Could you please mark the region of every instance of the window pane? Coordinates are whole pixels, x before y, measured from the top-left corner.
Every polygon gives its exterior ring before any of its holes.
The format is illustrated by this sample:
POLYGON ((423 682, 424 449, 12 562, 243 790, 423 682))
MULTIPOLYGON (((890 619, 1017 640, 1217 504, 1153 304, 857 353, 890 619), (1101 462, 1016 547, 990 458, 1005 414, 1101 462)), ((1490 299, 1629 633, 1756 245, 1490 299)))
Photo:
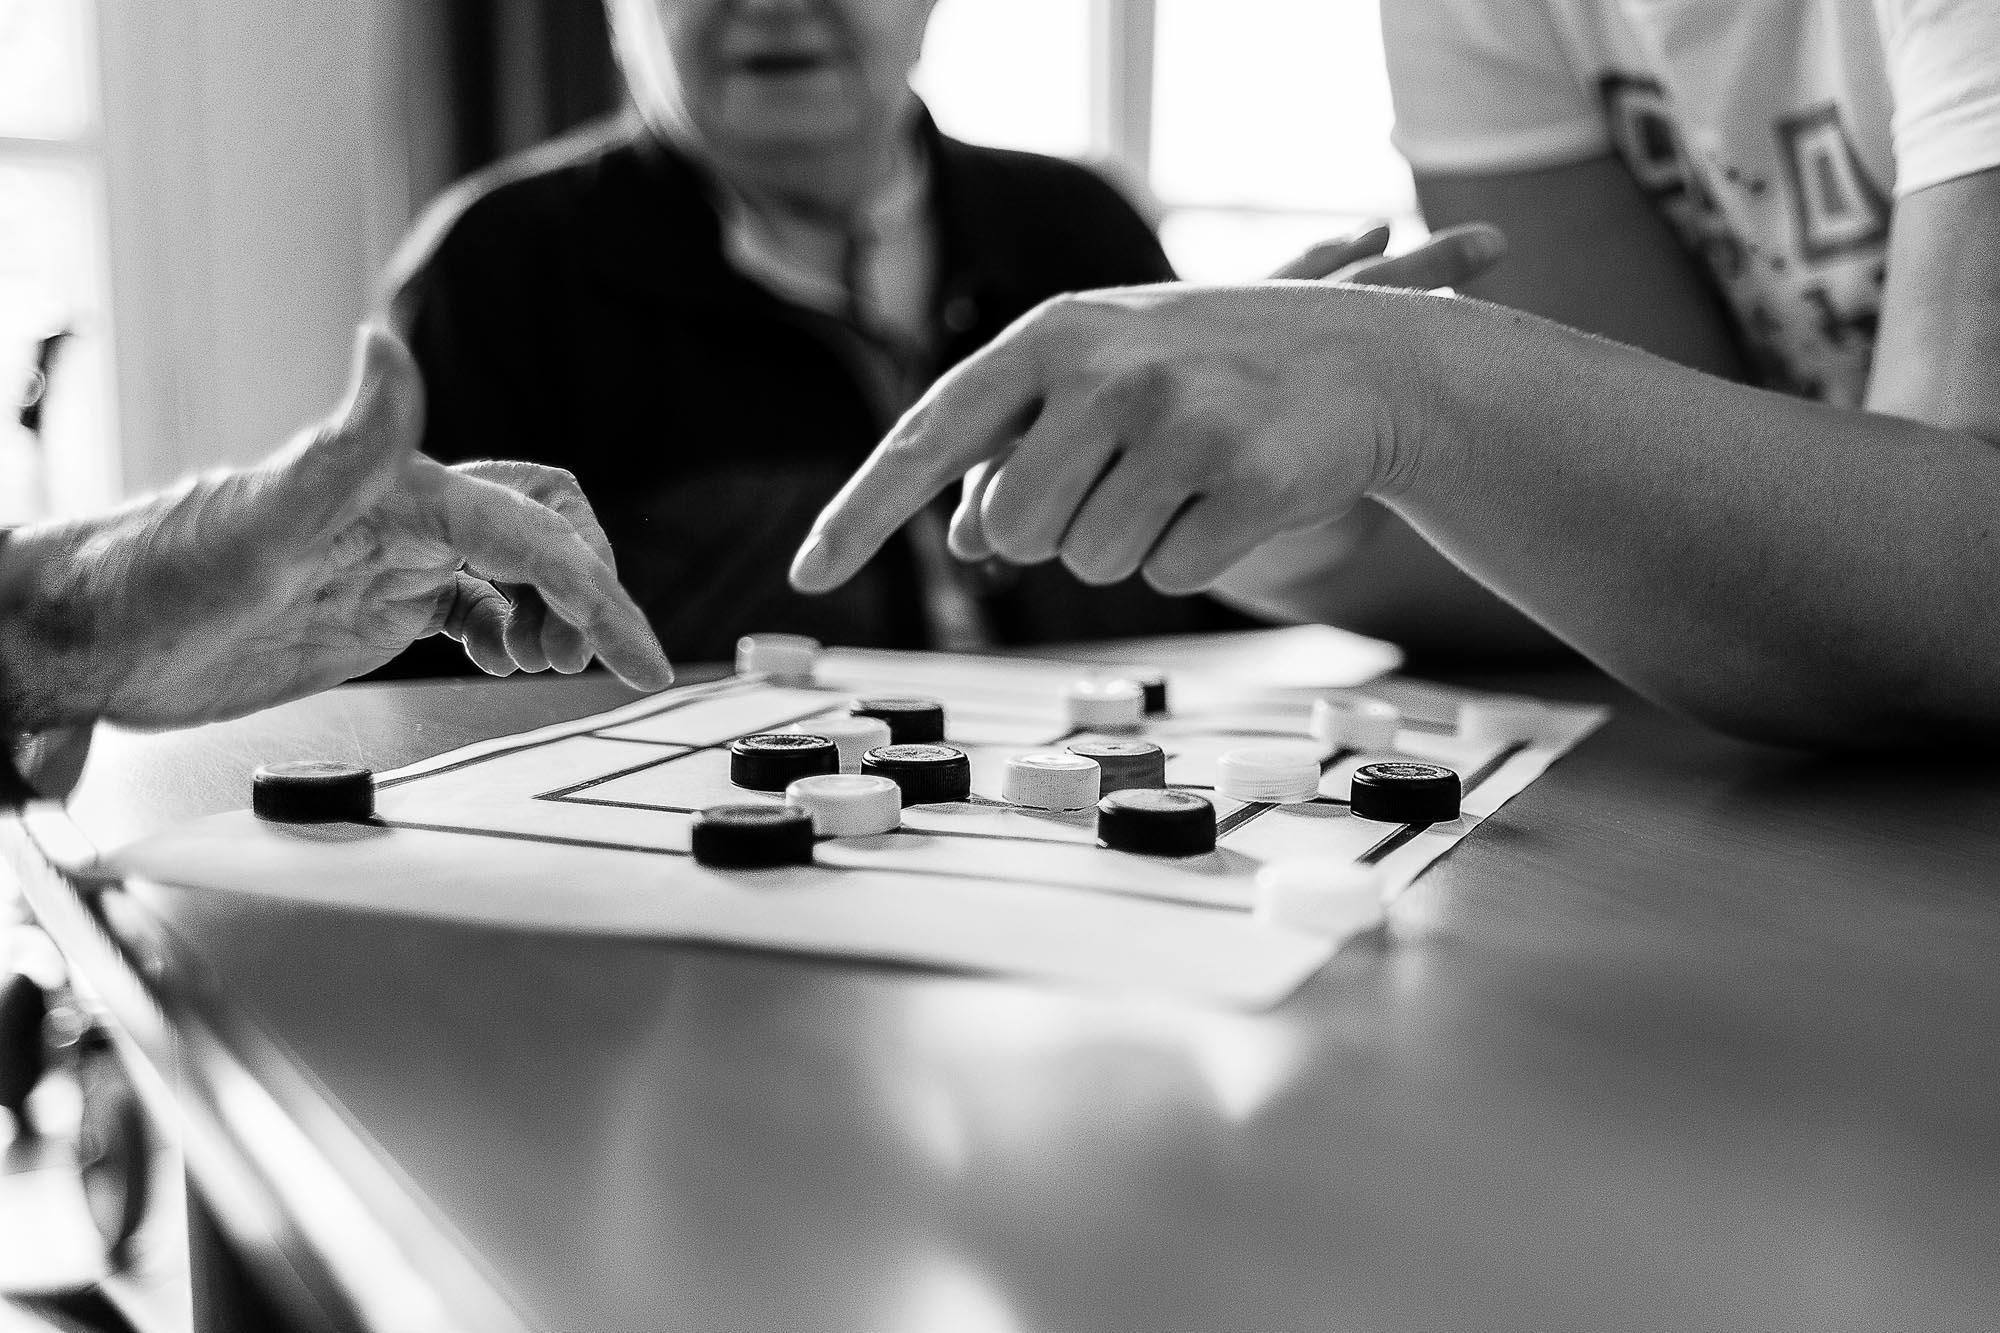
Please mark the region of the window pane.
POLYGON ((1407 214, 1415 208, 1407 169, 1388 142, 1392 116, 1375 0, 1158 0, 1152 185, 1169 206, 1230 204, 1384 216, 1407 214))
POLYGON ((113 497, 108 325, 101 267, 101 197, 94 171, 80 163, 54 158, 18 161, 0 160, 0 523, 102 504, 113 497), (36 341, 64 329, 76 335, 66 346, 44 409, 41 451, 18 422, 17 410, 31 374, 36 341))
POLYGON ((1081 0, 942 0, 934 15, 914 84, 946 133, 972 142, 1077 157, 1091 150, 1090 55, 1091 6, 1081 0))
POLYGON ((92 123, 88 0, 0 0, 0 136, 51 139, 71 138, 88 132, 92 123))

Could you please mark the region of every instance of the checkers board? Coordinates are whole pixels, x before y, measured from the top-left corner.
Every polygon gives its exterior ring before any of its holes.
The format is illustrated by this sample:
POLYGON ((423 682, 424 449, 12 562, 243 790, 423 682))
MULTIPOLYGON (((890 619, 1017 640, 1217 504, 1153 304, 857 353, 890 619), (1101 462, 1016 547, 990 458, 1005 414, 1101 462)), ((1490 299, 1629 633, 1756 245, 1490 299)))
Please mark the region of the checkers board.
POLYGON ((1242 804, 1214 792, 1219 756, 1242 745, 1304 740, 1312 701, 1344 691, 1254 686, 1176 670, 1170 658, 1171 712, 1147 718, 1139 735, 1166 750, 1168 783, 1214 799, 1220 828, 1216 851, 1178 859, 1117 852, 1097 845, 1093 813, 1019 809, 999 799, 1007 759, 1080 739, 1064 718, 1067 687, 1105 664, 830 649, 808 687, 743 676, 668 690, 607 713, 478 744, 378 776, 375 820, 360 824, 285 825, 233 811, 153 836, 113 856, 114 868, 142 880, 525 928, 687 940, 1147 991, 1254 1010, 1278 1003, 1329 959, 1342 940, 1266 922, 1251 913, 1258 869, 1300 859, 1377 865, 1392 897, 1601 722, 1604 710, 1548 703, 1532 741, 1476 745, 1458 738, 1455 707, 1473 694, 1428 685, 1416 690, 1390 752, 1327 752, 1318 799, 1297 805, 1242 804), (945 701, 948 739, 971 756, 971 800, 908 807, 894 832, 819 841, 812 865, 741 871, 698 865, 690 854, 690 829, 704 807, 784 799, 729 783, 729 743, 751 733, 811 730, 814 720, 844 714, 856 696, 925 695, 945 701), (1449 823, 1404 827, 1357 818, 1344 802, 1354 768, 1387 757, 1447 764, 1463 777, 1463 814, 1449 823))

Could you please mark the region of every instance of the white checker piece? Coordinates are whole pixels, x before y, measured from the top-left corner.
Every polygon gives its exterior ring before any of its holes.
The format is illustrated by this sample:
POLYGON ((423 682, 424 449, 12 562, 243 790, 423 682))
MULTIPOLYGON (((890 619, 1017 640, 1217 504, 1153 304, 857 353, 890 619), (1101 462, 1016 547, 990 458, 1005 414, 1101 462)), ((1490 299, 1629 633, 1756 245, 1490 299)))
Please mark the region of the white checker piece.
POLYGON ((809 775, 788 785, 784 794, 785 805, 805 811, 812 820, 815 834, 824 837, 878 836, 896 829, 901 823, 900 792, 895 782, 887 778, 851 773, 809 775))
POLYGON ((862 760, 869 750, 892 744, 892 734, 888 723, 876 717, 836 713, 803 719, 791 729, 800 733, 820 735, 835 742, 839 755, 840 768, 843 773, 856 774, 860 772, 862 760))
POLYGON ((1101 771, 1095 760, 1063 751, 1033 751, 1008 758, 1003 775, 1003 799, 1013 804, 1039 810, 1072 812, 1090 809, 1100 799, 1101 771))
POLYGON ((1142 687, 1136 682, 1121 678, 1089 677, 1072 682, 1067 691, 1065 701, 1067 718, 1072 727, 1079 729, 1094 728, 1124 732, 1135 730, 1141 725, 1144 714, 1142 687))
POLYGON ((1378 866, 1342 864, 1316 859, 1274 862, 1261 867, 1255 878, 1256 898, 1253 914, 1259 919, 1340 940, 1380 924, 1383 918, 1382 888, 1386 877, 1378 866))
POLYGON ((737 644, 736 669, 739 674, 763 674, 775 683, 787 685, 813 685, 814 668, 823 651, 820 641, 801 635, 784 633, 744 635, 737 644))
POLYGON ((830 649, 820 661, 811 689, 735 679, 674 690, 602 715, 472 746, 378 778, 380 826, 302 832, 261 823, 245 813, 215 817, 138 843, 121 859, 132 872, 164 880, 552 930, 585 930, 915 962, 1086 984, 1132 987, 1255 1009, 1277 1003, 1318 967, 1339 942, 1253 917, 1258 870, 1285 861, 1372 867, 1393 894, 1603 720, 1602 710, 1545 704, 1536 740, 1524 750, 1464 742, 1437 714, 1472 696, 1428 688, 1430 705, 1406 715, 1395 753, 1450 765, 1469 781, 1462 819, 1412 832, 1353 818, 1341 802, 1358 758, 1350 757, 1320 777, 1321 800, 1292 806, 1246 805, 1215 794, 1217 761, 1228 750, 1305 739, 1313 691, 1231 691, 1215 682, 1174 683, 1176 716, 1147 719, 1139 734, 1167 751, 1169 780, 1213 799, 1222 825, 1216 852, 1177 860, 1106 851, 1095 844, 1094 812, 1026 809, 1001 802, 1009 759, 1079 739, 1065 719, 1065 694, 1081 673, 1101 666, 830 649), (730 873, 696 865, 685 853, 695 812, 716 803, 782 801, 729 784, 727 741, 769 730, 811 731, 811 719, 844 716, 851 698, 866 694, 939 696, 947 705, 947 737, 972 759, 972 800, 904 808, 900 829, 819 842, 813 868, 730 873))

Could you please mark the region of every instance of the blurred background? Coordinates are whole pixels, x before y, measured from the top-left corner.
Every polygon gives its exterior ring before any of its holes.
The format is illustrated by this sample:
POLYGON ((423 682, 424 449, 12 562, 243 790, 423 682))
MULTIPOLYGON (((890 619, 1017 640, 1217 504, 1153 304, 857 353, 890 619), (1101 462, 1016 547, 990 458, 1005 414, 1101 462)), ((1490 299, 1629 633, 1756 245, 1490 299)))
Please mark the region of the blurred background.
MULTIPOLYGON (((599 0, 0 0, 0 397, 22 405, 0 413, 0 524, 92 508, 204 466, 252 460, 333 405, 345 378, 352 337, 400 237, 429 200, 464 173, 619 108, 622 95, 599 0), (39 372, 58 366, 61 391, 38 403, 39 372)), ((1374 0, 941 0, 916 81, 944 132, 976 142, 1059 154, 1098 165, 1152 211, 1174 264, 1190 279, 1256 278, 1317 239, 1377 218, 1415 227, 1409 177, 1387 142, 1391 117, 1374 0)))

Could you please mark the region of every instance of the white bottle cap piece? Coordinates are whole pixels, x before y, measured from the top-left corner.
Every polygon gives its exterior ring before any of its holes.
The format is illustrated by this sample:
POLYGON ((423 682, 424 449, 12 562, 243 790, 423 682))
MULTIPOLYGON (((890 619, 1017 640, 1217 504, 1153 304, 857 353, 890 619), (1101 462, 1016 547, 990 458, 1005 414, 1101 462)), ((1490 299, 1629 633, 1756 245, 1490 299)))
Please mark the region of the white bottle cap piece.
POLYGON ((838 750, 840 770, 844 773, 860 773, 862 758, 869 750, 891 744, 891 730, 887 722, 879 718, 841 714, 814 719, 798 724, 795 729, 824 737, 834 742, 838 750))
POLYGON ((901 824, 901 790, 895 782, 885 777, 845 773, 813 775, 793 781, 785 790, 785 804, 810 816, 815 834, 822 837, 868 836, 894 830, 901 824))
POLYGON ((1384 915, 1383 892, 1387 879, 1379 867, 1314 859, 1281 861, 1265 865, 1256 873, 1254 916, 1258 920, 1340 940, 1380 924, 1384 915))
POLYGON ((1360 696, 1346 696, 1339 698, 1318 700, 1314 703, 1309 724, 1310 734, 1328 746, 1364 752, 1394 751, 1402 720, 1400 709, 1382 700, 1360 696))
POLYGON ((1316 747, 1304 743, 1237 748, 1224 753, 1218 761, 1216 788, 1221 795, 1238 801, 1289 804, 1310 801, 1317 795, 1321 777, 1321 756, 1316 747))
POLYGON ((1116 731, 1137 730, 1141 724, 1144 708, 1143 687, 1137 682, 1123 678, 1093 678, 1080 679, 1070 687, 1066 697, 1068 719, 1072 727, 1095 731, 1116 731))
POLYGON ((1003 799, 1015 805, 1048 811, 1078 811, 1093 808, 1100 798, 1101 769, 1099 764, 1090 758, 1066 752, 1048 751, 1017 755, 1007 760, 1003 780, 1003 799))
POLYGON ((738 674, 761 674, 778 684, 811 684, 816 663, 822 652, 822 646, 817 640, 802 635, 783 633, 761 633, 740 637, 737 645, 736 668, 738 674))
POLYGON ((1519 743, 1531 743, 1537 739, 1546 719, 1546 708, 1538 701, 1516 698, 1495 697, 1465 700, 1461 705, 1458 716, 1458 737, 1465 744, 1483 747, 1501 748, 1519 743))

